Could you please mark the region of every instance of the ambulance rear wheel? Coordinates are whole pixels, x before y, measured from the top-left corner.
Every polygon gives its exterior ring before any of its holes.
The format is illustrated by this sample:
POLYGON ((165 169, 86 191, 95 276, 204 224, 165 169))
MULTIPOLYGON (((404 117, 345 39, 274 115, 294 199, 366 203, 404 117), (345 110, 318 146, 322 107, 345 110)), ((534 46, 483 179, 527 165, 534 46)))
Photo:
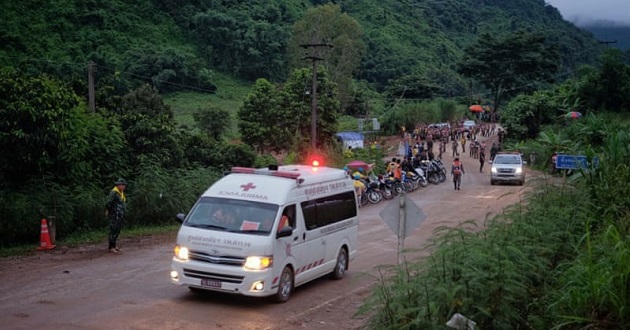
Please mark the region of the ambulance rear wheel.
POLYGON ((335 267, 332 274, 333 278, 338 280, 339 279, 343 278, 348 267, 348 255, 345 249, 341 248, 339 252, 335 266, 335 267))
POLYGON ((293 276, 293 272, 289 267, 285 267, 282 272, 280 276, 278 290, 275 297, 276 302, 281 303, 286 302, 289 298, 293 290, 294 285, 293 282, 294 281, 293 276))

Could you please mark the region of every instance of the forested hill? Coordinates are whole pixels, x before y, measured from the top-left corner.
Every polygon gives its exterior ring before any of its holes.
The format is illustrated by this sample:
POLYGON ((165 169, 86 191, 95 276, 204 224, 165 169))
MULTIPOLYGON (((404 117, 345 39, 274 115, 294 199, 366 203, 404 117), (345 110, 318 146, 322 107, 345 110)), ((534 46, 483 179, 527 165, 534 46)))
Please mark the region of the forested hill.
MULTIPOLYGON (((126 0, 95 1, 73 0, 38 1, 32 0, 13 1, 3 0, 0 16, 0 66, 19 67, 34 73, 47 72, 65 78, 85 79, 86 63, 91 59, 99 66, 100 82, 116 83, 123 88, 131 83, 120 78, 138 79, 151 82, 162 92, 174 91, 183 87, 211 91, 216 88, 212 82, 212 69, 251 81, 261 77, 280 82, 288 76, 287 45, 292 34, 294 24, 300 20, 308 9, 329 2, 318 0, 126 0)), ((571 70, 579 64, 592 62, 597 58, 600 47, 592 35, 563 20, 558 10, 541 0, 339 0, 333 2, 361 25, 366 48, 355 76, 381 89, 391 81, 410 74, 424 75, 429 79, 440 79, 442 84, 450 84, 457 79, 454 68, 464 49, 484 33, 500 36, 518 29, 543 34, 548 43, 555 45, 562 55, 563 70, 571 70)))

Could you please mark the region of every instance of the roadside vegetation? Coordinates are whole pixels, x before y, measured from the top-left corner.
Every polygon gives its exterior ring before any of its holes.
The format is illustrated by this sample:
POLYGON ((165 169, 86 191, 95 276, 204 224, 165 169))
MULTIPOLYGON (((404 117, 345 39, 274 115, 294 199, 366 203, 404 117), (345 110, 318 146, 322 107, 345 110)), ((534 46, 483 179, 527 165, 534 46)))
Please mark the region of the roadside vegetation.
MULTIPOLYGON (((375 329, 443 329, 447 321, 456 313, 463 315, 484 329, 629 329, 630 319, 630 202, 627 197, 630 193, 630 132, 628 128, 627 95, 621 103, 608 102, 608 110, 588 108, 589 100, 583 93, 592 92, 567 86, 587 86, 598 74, 589 74, 567 82, 553 89, 516 97, 504 108, 502 124, 507 128, 509 138, 503 149, 522 150, 526 159, 534 152, 532 167, 544 173, 542 177, 530 183, 533 188, 523 201, 488 219, 480 226, 473 221, 465 221, 457 228, 439 228, 430 247, 432 255, 422 260, 410 260, 402 267, 382 270, 381 282, 362 307, 360 314, 369 315, 369 327, 375 329), (567 154, 586 155, 591 162, 594 157, 599 157, 599 166, 550 176, 551 156, 554 151, 567 154), (566 118, 568 109, 579 109, 585 114, 577 119, 566 118)), ((626 94, 630 83, 630 68, 626 64, 620 72, 627 77, 606 92, 623 90, 626 94)))

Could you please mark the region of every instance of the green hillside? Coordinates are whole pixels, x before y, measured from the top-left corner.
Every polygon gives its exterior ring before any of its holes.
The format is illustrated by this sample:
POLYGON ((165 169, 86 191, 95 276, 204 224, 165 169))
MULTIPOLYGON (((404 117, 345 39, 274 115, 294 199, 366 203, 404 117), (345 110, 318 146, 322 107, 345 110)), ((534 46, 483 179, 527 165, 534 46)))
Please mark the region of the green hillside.
MULTIPOLYGON (((4 1, 0 17, 0 65, 16 67, 35 73, 45 72, 68 79, 85 81, 87 61, 93 60, 97 65, 97 83, 108 84, 115 82, 122 90, 149 81, 163 93, 182 91, 211 93, 224 87, 217 84, 216 72, 244 80, 246 85, 260 77, 281 83, 288 76, 289 68, 286 51, 293 25, 302 18, 306 10, 327 1, 282 0, 182 1, 145 0, 94 2, 63 0, 43 2, 28 0, 17 2, 4 1)), ((344 12, 357 21, 363 29, 364 41, 367 47, 354 78, 364 80, 382 92, 391 81, 415 73, 436 80, 436 72, 455 75, 454 64, 461 58, 464 48, 473 43, 480 34, 502 35, 519 30, 541 33, 558 48, 562 56, 563 71, 571 70, 581 63, 592 63, 598 56, 600 47, 590 34, 563 20, 556 9, 538 0, 503 1, 499 0, 429 0, 407 1, 389 0, 365 0, 361 1, 336 1, 344 12)), ((460 95, 464 87, 456 78, 440 82, 454 95, 460 95)))

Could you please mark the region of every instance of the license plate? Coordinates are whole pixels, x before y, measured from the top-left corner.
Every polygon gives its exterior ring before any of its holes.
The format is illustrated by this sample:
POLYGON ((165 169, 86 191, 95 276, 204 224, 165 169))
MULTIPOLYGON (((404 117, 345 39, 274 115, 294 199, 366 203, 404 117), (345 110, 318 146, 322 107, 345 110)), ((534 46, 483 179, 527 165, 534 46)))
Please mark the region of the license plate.
POLYGON ((201 279, 201 284, 202 286, 206 286, 214 288, 220 288, 222 282, 217 280, 211 279, 207 279, 203 278, 205 279, 201 279))

